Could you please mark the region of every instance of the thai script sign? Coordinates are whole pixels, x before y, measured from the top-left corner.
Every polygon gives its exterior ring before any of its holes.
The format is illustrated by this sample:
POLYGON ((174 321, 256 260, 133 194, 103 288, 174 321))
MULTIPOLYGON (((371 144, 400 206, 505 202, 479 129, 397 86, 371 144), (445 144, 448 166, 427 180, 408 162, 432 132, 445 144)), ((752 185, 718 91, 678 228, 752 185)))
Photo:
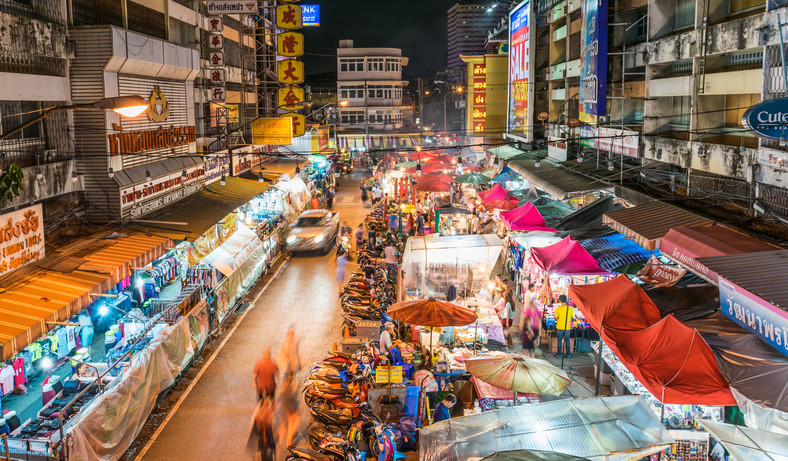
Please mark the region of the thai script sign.
POLYGON ((233 14, 253 14, 258 13, 259 9, 257 0, 246 0, 242 1, 224 0, 206 0, 207 12, 210 15, 233 14))
POLYGON ((608 0, 583 0, 582 7, 581 42, 581 60, 579 97, 580 109, 579 118, 582 123, 597 124, 597 117, 605 115, 606 106, 607 58, 608 12, 608 0))
POLYGON ((120 193, 121 205, 121 209, 132 207, 140 204, 156 197, 166 194, 170 191, 184 186, 190 183, 198 183, 198 188, 202 183, 201 179, 205 176, 205 168, 204 164, 199 164, 182 171, 173 172, 167 175, 156 178, 141 184, 121 189, 120 193))
POLYGON ((719 288, 721 308, 723 314, 776 349, 788 357, 788 312, 766 301, 722 277, 719 277, 719 288))
POLYGON ((42 205, 38 204, 24 209, 5 214, 0 216, 0 276, 8 273, 20 267, 43 258, 45 253, 45 245, 43 219, 42 205))
POLYGON ((111 155, 128 154, 140 152, 148 150, 173 147, 190 143, 191 142, 196 142, 196 126, 176 127, 172 126, 168 128, 161 127, 154 130, 150 130, 127 132, 123 132, 108 135, 109 145, 109 151, 111 155))

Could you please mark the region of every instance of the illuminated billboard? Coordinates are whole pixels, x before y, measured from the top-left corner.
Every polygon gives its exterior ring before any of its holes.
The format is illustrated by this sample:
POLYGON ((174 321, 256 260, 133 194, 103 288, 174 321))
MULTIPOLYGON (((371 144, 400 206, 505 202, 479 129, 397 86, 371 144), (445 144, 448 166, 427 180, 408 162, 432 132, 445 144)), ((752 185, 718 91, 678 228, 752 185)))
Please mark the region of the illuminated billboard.
POLYGON ((313 26, 320 26, 320 6, 312 4, 313 5, 302 5, 302 21, 304 27, 313 26))
POLYGON ((533 89, 533 62, 531 50, 531 0, 527 0, 522 2, 510 12, 509 21, 509 54, 508 77, 507 135, 518 140, 531 141, 533 137, 532 109, 533 89))
POLYGON ((582 7, 581 40, 581 66, 580 73, 581 83, 579 91, 579 97, 580 109, 579 118, 582 123, 596 125, 600 116, 604 117, 606 112, 607 65, 608 9, 608 0, 583 0, 582 7))

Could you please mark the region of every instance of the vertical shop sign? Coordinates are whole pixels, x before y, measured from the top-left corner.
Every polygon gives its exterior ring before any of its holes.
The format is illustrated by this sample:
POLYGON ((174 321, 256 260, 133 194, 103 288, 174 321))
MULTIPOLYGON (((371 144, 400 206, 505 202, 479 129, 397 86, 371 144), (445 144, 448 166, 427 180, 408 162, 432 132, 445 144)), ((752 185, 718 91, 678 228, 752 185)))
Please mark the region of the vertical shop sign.
POLYGON ((788 312, 770 303, 722 277, 718 277, 721 308, 723 314, 741 326, 746 330, 754 334, 784 355, 788 356, 788 312))
POLYGON ((304 63, 296 59, 304 54, 304 38, 302 33, 292 31, 303 28, 303 12, 302 7, 291 2, 286 3, 276 7, 276 26, 285 31, 277 35, 277 54, 285 59, 278 60, 277 71, 278 82, 283 86, 278 89, 278 107, 287 111, 281 118, 288 120, 281 126, 288 125, 290 129, 289 135, 293 137, 304 136, 306 121, 304 115, 294 112, 305 107, 305 90, 296 85, 303 83, 305 75, 304 63))
POLYGON ((482 64, 473 64, 472 69, 472 91, 471 95, 472 99, 472 126, 474 134, 483 134, 486 130, 486 74, 487 70, 486 66, 483 62, 482 64))
POLYGON ((45 254, 45 246, 42 205, 38 204, 27 208, 0 215, 0 276, 9 273, 25 265, 42 259, 45 254))
POLYGON ((208 91, 209 93, 208 98, 211 102, 211 122, 212 126, 223 126, 227 124, 227 115, 224 106, 224 102, 226 99, 226 90, 225 86, 226 78, 226 72, 223 51, 223 18, 220 16, 216 17, 210 17, 207 19, 208 41, 208 53, 206 57, 207 67, 203 68, 203 77, 209 84, 208 91))
POLYGON ((299 29, 302 27, 303 23, 302 9, 300 5, 288 4, 276 7, 276 21, 277 27, 287 30, 299 29))
POLYGON ((582 123, 596 125, 599 116, 604 116, 606 112, 607 60, 608 16, 608 0, 582 0, 581 47, 581 60, 579 97, 580 109, 579 118, 582 123))
POLYGON ((509 57, 509 76, 508 80, 509 92, 507 110, 507 133, 530 142, 533 133, 532 112, 531 104, 533 93, 531 82, 533 81, 533 71, 530 34, 531 12, 531 0, 525 0, 510 12, 509 57))

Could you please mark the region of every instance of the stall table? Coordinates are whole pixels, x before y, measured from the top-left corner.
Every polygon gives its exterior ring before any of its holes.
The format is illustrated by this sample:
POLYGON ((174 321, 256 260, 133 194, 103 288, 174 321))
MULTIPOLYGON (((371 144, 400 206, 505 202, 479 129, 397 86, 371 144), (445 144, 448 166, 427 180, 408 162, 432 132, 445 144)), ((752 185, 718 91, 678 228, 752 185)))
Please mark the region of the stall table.
MULTIPOLYGON (((472 376, 470 380, 473 385, 478 398, 480 407, 484 411, 492 410, 498 408, 511 406, 514 395, 513 391, 500 388, 489 384, 472 376)), ((517 393, 517 405, 536 403, 541 403, 540 397, 536 394, 526 393, 517 393)))

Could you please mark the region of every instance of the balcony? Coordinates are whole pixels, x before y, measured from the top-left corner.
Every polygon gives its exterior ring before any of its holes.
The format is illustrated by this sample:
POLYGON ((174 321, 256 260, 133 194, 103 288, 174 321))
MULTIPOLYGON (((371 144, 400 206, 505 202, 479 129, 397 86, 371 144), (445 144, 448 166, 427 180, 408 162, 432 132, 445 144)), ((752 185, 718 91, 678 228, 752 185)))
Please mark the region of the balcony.
POLYGON ((763 69, 756 69, 728 72, 710 73, 705 76, 705 83, 702 89, 704 95, 748 94, 761 94, 763 78, 763 69))
POLYGON ((566 63, 566 78, 578 77, 580 76, 581 64, 581 59, 576 59, 566 63))
POLYGON ((553 89, 551 92, 551 96, 553 100, 565 100, 566 98, 566 89, 564 88, 559 88, 557 89, 553 89))
POLYGON ((566 16, 566 6, 567 8, 566 2, 561 2, 556 5, 552 8, 551 22, 556 22, 565 16, 566 16))
POLYGON ((569 0, 568 2, 567 9, 567 13, 571 13, 581 8, 582 2, 581 0, 569 0))
POLYGON ((553 41, 557 41, 566 39, 567 33, 568 28, 566 24, 562 26, 553 31, 552 37, 553 41))
POLYGON ((666 132, 665 137, 659 136, 652 136, 644 137, 644 158, 651 159, 676 165, 685 168, 692 167, 692 169, 745 180, 749 180, 749 166, 754 163, 757 152, 757 138, 725 135, 706 138, 702 141, 687 142, 685 133, 675 133, 673 138, 666 132), (743 142, 744 149, 740 148, 743 142))
POLYGON ((554 65, 548 68, 548 72, 547 79, 549 81, 562 79, 566 78, 566 63, 562 63, 554 65))
POLYGON ((649 83, 649 89, 648 93, 649 97, 662 97, 683 96, 687 96, 691 95, 692 89, 692 76, 682 76, 680 77, 675 77, 656 79, 652 79, 649 83))

